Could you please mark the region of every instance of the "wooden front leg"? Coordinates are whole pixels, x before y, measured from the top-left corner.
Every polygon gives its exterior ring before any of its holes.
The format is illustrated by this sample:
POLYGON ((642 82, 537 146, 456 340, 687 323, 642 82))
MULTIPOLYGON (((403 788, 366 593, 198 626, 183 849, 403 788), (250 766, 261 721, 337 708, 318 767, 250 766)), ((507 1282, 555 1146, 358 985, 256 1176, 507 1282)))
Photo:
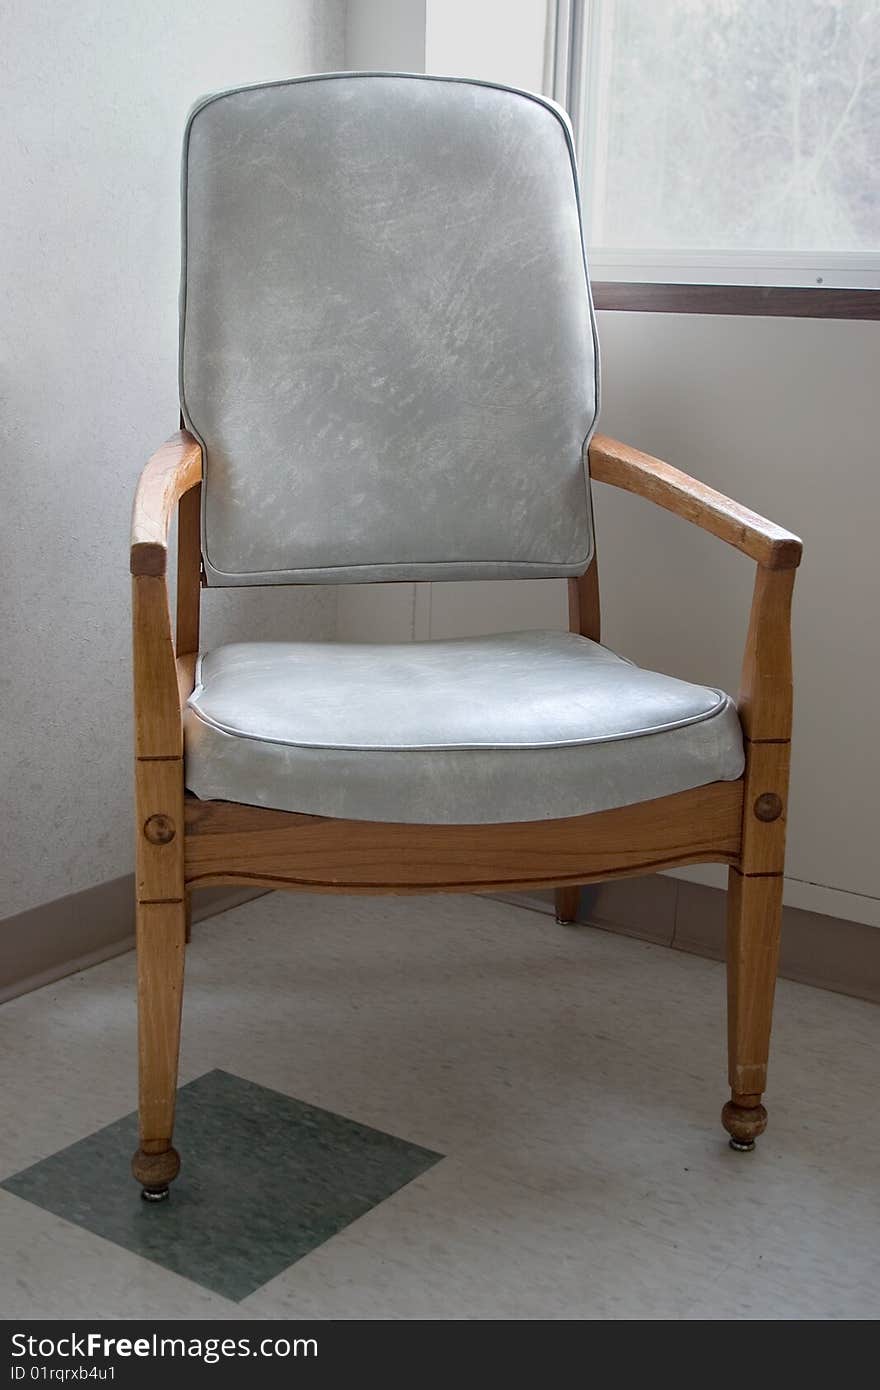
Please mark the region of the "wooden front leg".
POLYGON ((134 672, 139 1076, 139 1143, 131 1168, 149 1201, 167 1198, 170 1184, 177 1174, 181 1163, 172 1143, 177 1081, 187 913, 184 873, 184 782, 181 704, 191 689, 198 642, 199 559, 198 550, 198 483, 201 476, 201 454, 197 443, 183 431, 168 441, 148 463, 140 482, 133 515, 131 550, 134 672), (181 503, 178 553, 177 654, 172 634, 166 578, 168 527, 176 504, 181 503))
POLYGON ((139 1145, 132 1162, 132 1173, 142 1185, 145 1199, 155 1201, 168 1196, 169 1185, 179 1171, 180 1159, 172 1144, 177 1082, 187 918, 187 908, 184 878, 184 797, 182 757, 171 755, 140 755, 136 762, 136 823, 137 827, 136 886, 137 891, 136 920, 138 968, 139 1145))
POLYGON ((168 1196, 170 1182, 177 1176, 181 1159, 172 1144, 177 1082, 185 951, 185 906, 182 900, 171 903, 137 904, 139 1080, 139 1147, 132 1160, 132 1173, 142 1185, 144 1198, 152 1202, 168 1196))
POLYGON ((740 714, 745 735, 746 766, 744 782, 742 849, 739 865, 729 872, 727 958, 730 1101, 724 1106, 721 1119, 735 1149, 750 1150, 767 1125, 767 1113, 761 1101, 766 1082, 774 994, 780 943, 792 708, 790 609, 795 570, 758 569, 740 695, 740 714))
POLYGON ((728 928, 728 1018, 730 1099, 723 1108, 722 1119, 733 1149, 753 1150, 755 1140, 766 1128, 767 1112, 761 1101, 765 1090, 780 937, 783 879, 781 874, 766 878, 745 876, 735 869, 729 871, 728 928))

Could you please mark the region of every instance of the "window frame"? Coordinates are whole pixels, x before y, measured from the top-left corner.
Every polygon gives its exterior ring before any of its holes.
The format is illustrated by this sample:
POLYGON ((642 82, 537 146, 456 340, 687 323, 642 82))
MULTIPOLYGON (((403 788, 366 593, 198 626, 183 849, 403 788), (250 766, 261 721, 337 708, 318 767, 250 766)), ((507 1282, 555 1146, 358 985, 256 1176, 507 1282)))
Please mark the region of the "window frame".
MULTIPOLYGON (((629 311, 757 315, 880 320, 880 252, 803 253, 628 249, 587 246, 596 308, 629 311)), ((610 10, 602 0, 548 0, 548 24, 544 91, 569 111, 579 160, 592 165, 603 104, 601 85, 611 77, 601 62, 610 10)))

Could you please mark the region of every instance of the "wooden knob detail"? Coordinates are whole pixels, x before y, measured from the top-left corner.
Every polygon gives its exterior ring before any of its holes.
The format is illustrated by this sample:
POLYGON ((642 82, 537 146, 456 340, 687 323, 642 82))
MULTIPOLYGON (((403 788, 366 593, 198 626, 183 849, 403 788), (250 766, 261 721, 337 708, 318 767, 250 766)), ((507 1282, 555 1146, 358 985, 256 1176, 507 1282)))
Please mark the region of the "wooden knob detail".
POLYGON ((131 1169, 134 1177, 144 1186, 150 1189, 160 1189, 175 1179, 180 1169, 180 1157, 176 1150, 171 1146, 160 1154, 148 1154, 139 1148, 132 1158, 131 1169))
POLYGON ((753 807, 755 816, 762 822, 773 822, 781 816, 783 808, 781 799, 776 793, 766 792, 757 797, 753 807))
POLYGON ((741 1106, 730 1100, 722 1109, 722 1124, 732 1139, 742 1146, 752 1145, 757 1137, 763 1133, 767 1125, 767 1112, 764 1106, 760 1104, 748 1107, 741 1106))
POLYGON ((165 814, 154 814, 147 819, 142 830, 146 838, 151 844, 161 845, 170 843, 175 838, 176 830, 173 820, 165 814))

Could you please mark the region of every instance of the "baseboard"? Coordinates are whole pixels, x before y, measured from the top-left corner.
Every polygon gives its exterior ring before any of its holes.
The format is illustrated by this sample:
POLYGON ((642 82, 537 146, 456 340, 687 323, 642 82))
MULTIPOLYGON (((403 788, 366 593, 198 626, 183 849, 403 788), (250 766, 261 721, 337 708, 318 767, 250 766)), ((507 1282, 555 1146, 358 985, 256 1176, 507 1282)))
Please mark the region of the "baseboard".
MULTIPOLYGON (((0 938, 4 944, 0 957, 0 1003, 134 948, 134 879, 130 874, 39 906, 0 921, 0 938)), ((263 890, 208 888, 193 893, 193 922, 198 922, 262 895, 263 890)))
MULTIPOLYGON (((134 942, 134 888, 132 876, 124 876, 23 912, 0 922, 0 1003, 132 949, 134 942)), ((722 890, 662 874, 596 884, 582 889, 578 923, 715 959, 724 959, 726 895, 722 890)), ((862 923, 788 906, 783 911, 780 976, 880 1004, 880 929, 862 923)), ((193 893, 193 922, 198 922, 262 895, 263 890, 208 888, 193 893)), ((491 895, 546 914, 553 914, 552 892, 491 895)))
MULTIPOLYGON (((873 927, 880 927, 880 897, 841 889, 784 875, 783 902, 788 906, 873 927)), ((664 870, 663 875, 726 890, 727 868, 719 864, 697 864, 664 870)))
MULTIPOLYGON (((583 887, 577 922, 713 959, 725 959, 726 891, 660 874, 640 878, 624 879, 583 887)), ((783 925, 779 972, 782 977, 880 1004, 880 929, 859 922, 788 906, 783 909, 783 925)), ((547 914, 554 912, 551 891, 497 896, 547 914)))

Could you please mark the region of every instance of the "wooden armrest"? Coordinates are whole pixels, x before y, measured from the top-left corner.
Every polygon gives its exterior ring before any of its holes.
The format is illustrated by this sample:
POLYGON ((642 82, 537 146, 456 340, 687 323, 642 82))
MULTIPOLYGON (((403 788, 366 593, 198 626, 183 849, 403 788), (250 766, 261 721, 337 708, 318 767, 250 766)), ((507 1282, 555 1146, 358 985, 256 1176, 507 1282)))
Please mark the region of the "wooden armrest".
POLYGON ((592 478, 643 497, 695 524, 743 552, 767 569, 793 569, 800 564, 803 544, 798 537, 668 464, 608 437, 599 435, 593 438, 589 450, 590 471, 592 478))
POLYGON ((138 576, 162 576, 166 573, 168 532, 175 507, 182 496, 202 480, 202 454, 200 444, 188 431, 180 430, 171 436, 150 458, 141 475, 136 492, 132 516, 130 564, 131 574, 138 576))

